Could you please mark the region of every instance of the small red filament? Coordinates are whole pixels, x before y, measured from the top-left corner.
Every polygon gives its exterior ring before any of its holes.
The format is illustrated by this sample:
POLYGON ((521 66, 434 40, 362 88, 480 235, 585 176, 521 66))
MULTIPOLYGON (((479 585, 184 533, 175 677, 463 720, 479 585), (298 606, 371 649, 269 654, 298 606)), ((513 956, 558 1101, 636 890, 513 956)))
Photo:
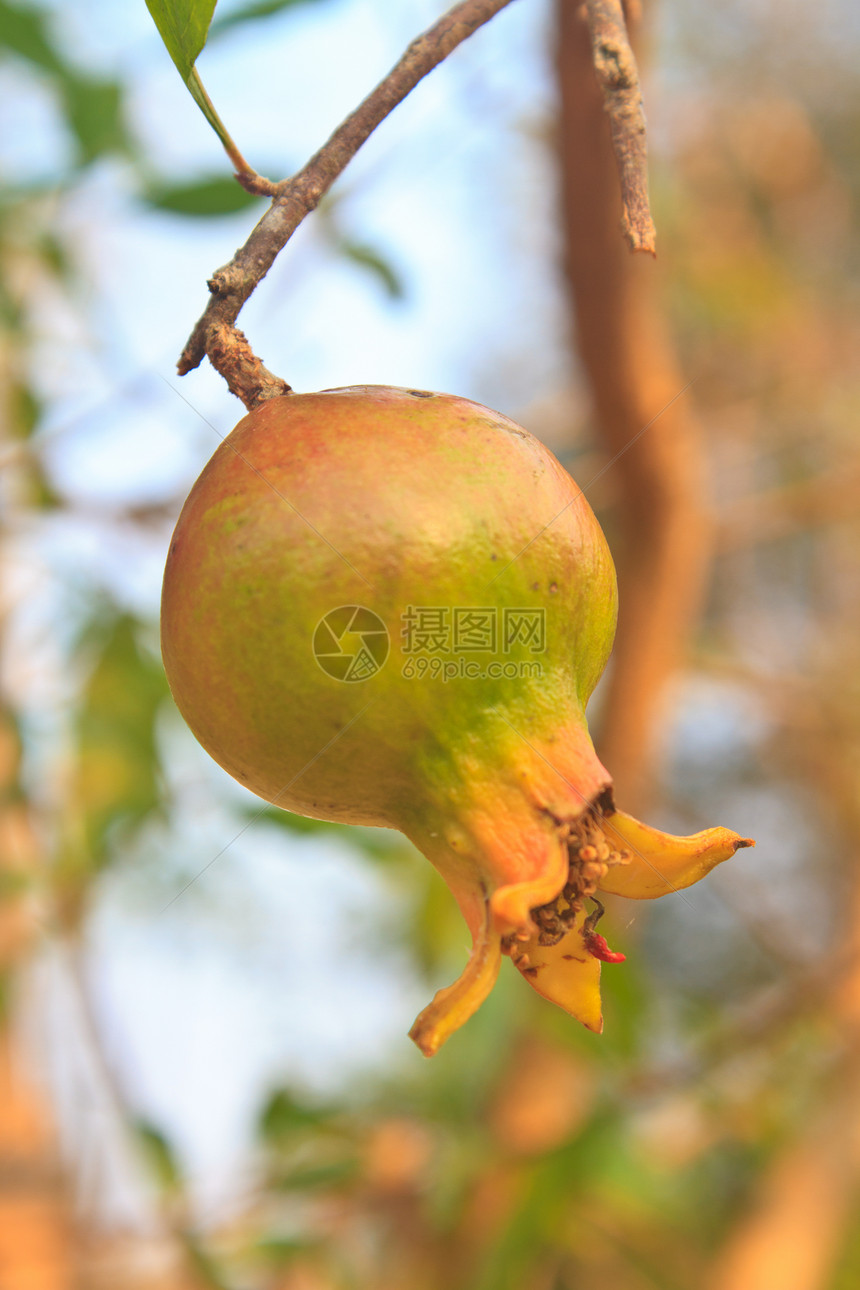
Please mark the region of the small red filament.
POLYGON ((621 962, 626 960, 626 955, 620 952, 613 951, 609 948, 605 939, 602 935, 593 930, 584 934, 584 942, 586 950, 594 957, 604 962, 613 963, 621 962))

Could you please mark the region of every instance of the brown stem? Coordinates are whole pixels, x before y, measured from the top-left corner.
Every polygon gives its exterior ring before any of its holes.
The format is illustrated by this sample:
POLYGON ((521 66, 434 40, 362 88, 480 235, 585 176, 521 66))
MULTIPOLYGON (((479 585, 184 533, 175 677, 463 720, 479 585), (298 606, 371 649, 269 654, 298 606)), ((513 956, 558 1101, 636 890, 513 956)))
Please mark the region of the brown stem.
POLYGON ((207 352, 213 367, 223 375, 231 392, 241 400, 249 411, 265 400, 290 393, 292 389, 285 381, 271 373, 254 354, 244 334, 235 327, 216 322, 211 325, 207 341, 207 352))
POLYGON ((511 0, 463 0, 411 43, 398 63, 357 109, 348 116, 319 151, 293 177, 277 185, 275 200, 228 265, 218 270, 208 284, 213 296, 185 346, 177 367, 181 376, 197 367, 205 355, 224 376, 223 355, 211 351, 213 338, 224 338, 223 328, 232 328, 241 309, 306 215, 312 211, 371 133, 431 70, 441 63, 453 49, 508 4, 511 0))
MULTIPOLYGON (((620 0, 585 0, 585 11, 591 39, 593 63, 602 92, 605 110, 609 119, 613 146, 622 190, 622 228, 631 249, 655 253, 655 229, 649 208, 646 128, 636 60, 628 38, 624 9, 620 0)), ((637 17, 636 11, 627 8, 627 16, 631 22, 637 17)))
POLYGON ((619 487, 615 517, 620 609, 619 627, 602 729, 601 756, 616 780, 619 801, 636 814, 647 799, 654 762, 654 743, 667 687, 682 657, 707 571, 710 525, 702 504, 701 459, 697 428, 689 409, 689 396, 662 315, 654 260, 631 255, 616 234, 621 203, 608 121, 592 67, 591 41, 580 10, 566 0, 558 0, 561 109, 560 134, 565 251, 577 317, 577 344, 590 387, 600 436, 619 487))
POLYGON ((259 175, 246 160, 218 114, 195 66, 188 84, 193 96, 203 111, 206 118, 215 130, 227 155, 234 166, 236 179, 247 191, 260 195, 274 196, 274 186, 270 181, 259 175))

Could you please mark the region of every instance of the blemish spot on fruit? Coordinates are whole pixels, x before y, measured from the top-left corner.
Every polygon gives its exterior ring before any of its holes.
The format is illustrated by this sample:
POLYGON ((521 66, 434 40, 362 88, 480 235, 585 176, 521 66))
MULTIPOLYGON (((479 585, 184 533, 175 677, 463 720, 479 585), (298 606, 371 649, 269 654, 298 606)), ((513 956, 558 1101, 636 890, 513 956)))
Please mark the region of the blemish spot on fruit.
POLYGON ((552 581, 549 585, 549 593, 553 594, 557 593, 558 589, 558 584, 552 581))
POLYGON ((494 427, 520 438, 527 439, 530 437, 528 432, 513 422, 507 420, 503 421, 494 421, 494 427))
POLYGON ((433 398, 433 391, 410 390, 406 392, 411 396, 418 398, 433 398))
POLYGON ((532 584, 532 588, 534 591, 538 591, 540 587, 540 583, 536 581, 532 584))

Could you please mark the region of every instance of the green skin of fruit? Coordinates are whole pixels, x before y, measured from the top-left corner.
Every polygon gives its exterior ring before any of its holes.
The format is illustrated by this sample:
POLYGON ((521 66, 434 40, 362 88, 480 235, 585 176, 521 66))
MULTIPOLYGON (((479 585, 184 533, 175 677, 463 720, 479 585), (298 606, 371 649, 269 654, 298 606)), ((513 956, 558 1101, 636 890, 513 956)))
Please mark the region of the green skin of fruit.
POLYGON ((511 420, 464 398, 384 387, 365 386, 269 399, 244 418, 215 452, 192 489, 176 526, 164 576, 162 639, 166 671, 177 705, 202 746, 236 779, 276 806, 316 818, 401 829, 439 867, 454 892, 474 935, 483 921, 488 897, 504 885, 508 903, 496 913, 506 927, 526 926, 536 878, 554 866, 544 899, 558 894, 559 827, 609 791, 610 778, 593 753, 583 711, 611 650, 616 618, 615 571, 602 531, 575 482, 541 443, 511 420), (453 677, 402 675, 417 658, 405 650, 404 615, 413 606, 446 608, 475 607, 505 609, 545 611, 545 649, 534 654, 527 645, 465 656, 485 669, 489 662, 539 664, 539 675, 453 677), (383 667, 363 682, 343 682, 326 674, 311 648, 317 626, 330 610, 363 605, 384 620, 391 648, 383 667))

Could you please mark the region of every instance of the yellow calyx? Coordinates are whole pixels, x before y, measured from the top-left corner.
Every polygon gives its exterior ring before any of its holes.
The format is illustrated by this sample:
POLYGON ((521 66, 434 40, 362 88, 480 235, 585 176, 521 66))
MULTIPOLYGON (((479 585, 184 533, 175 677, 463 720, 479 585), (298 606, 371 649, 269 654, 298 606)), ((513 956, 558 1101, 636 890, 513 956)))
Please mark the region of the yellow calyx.
POLYGON ((629 861, 623 865, 610 868, 598 884, 603 891, 633 899, 652 899, 689 887, 704 877, 718 864, 732 857, 738 849, 754 846, 755 842, 726 828, 716 827, 685 837, 674 836, 644 824, 624 812, 617 811, 602 817, 602 828, 611 847, 629 854, 629 861))

